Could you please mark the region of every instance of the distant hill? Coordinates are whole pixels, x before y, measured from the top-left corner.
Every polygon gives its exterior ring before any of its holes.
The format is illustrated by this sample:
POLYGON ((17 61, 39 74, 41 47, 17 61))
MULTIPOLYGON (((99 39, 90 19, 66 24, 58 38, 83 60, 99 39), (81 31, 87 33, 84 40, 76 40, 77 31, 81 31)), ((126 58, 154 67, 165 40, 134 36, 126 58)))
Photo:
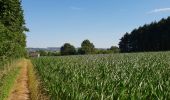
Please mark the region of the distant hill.
POLYGON ((60 47, 48 47, 46 48, 27 48, 27 49, 29 52, 33 52, 37 51, 42 50, 50 52, 59 52, 60 51, 60 47))
MULTIPOLYGON (((60 47, 54 47, 40 48, 30 48, 32 47, 28 48, 27 49, 28 52, 33 52, 37 51, 42 50, 49 52, 59 52, 60 51, 60 47)), ((95 49, 102 50, 106 50, 108 48, 97 48, 95 49)), ((78 50, 78 48, 75 49, 78 50)))

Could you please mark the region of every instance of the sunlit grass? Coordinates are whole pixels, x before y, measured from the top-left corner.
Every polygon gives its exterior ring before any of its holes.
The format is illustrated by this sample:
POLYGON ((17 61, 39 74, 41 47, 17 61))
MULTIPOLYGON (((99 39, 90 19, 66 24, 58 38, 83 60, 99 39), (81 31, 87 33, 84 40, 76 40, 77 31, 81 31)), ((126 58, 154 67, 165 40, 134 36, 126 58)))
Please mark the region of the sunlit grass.
POLYGON ((16 68, 9 71, 8 74, 4 75, 1 80, 0 83, 0 100, 6 100, 7 98, 10 93, 11 89, 13 86, 15 82, 16 78, 19 73, 20 68, 18 67, 16 67, 16 68))

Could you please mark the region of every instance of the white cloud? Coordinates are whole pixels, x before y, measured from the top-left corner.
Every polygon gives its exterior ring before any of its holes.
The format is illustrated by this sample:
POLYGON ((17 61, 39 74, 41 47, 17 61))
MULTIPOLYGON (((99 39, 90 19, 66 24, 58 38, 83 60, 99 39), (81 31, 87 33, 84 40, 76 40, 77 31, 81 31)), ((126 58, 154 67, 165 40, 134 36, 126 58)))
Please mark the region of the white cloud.
POLYGON ((149 12, 149 13, 153 13, 166 12, 170 12, 170 8, 162 8, 158 9, 155 9, 149 12))
POLYGON ((73 7, 69 7, 73 10, 81 10, 82 8, 71 6, 73 7))

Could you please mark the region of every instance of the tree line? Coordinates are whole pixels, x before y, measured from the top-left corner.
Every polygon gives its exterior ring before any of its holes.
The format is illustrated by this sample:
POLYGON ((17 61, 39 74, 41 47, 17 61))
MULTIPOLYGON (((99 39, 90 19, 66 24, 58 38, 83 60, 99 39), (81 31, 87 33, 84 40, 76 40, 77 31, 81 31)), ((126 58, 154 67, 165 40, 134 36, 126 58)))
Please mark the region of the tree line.
POLYGON ((26 47, 26 35, 24 33, 25 31, 29 31, 28 30, 25 26, 25 22, 22 8, 21 4, 21 0, 0 0, 0 61, 3 62, 9 61, 10 59, 14 59, 18 58, 23 57, 27 54, 25 47, 26 47))
POLYGON ((76 50, 76 48, 72 45, 68 43, 66 43, 61 47, 60 51, 61 55, 76 55, 76 54, 80 55, 95 54, 104 54, 117 53, 119 52, 119 48, 115 46, 110 47, 112 48, 106 49, 99 49, 95 48, 94 44, 92 43, 88 40, 84 40, 81 44, 81 47, 76 50))
POLYGON ((92 43, 88 40, 84 40, 81 44, 81 47, 80 48, 76 48, 72 45, 70 43, 66 43, 60 48, 60 52, 47 52, 43 50, 40 50, 39 52, 41 56, 57 56, 72 55, 81 55, 96 54, 108 54, 115 53, 119 53, 119 48, 115 46, 112 46, 108 49, 99 49, 95 48, 94 44, 92 43))
POLYGON ((79 49, 77 51, 76 48, 72 45, 68 43, 66 43, 62 46, 60 50, 62 56, 63 55, 68 55, 83 54, 91 54, 95 53, 95 46, 92 44, 94 43, 92 43, 88 40, 84 40, 81 45, 81 48, 77 48, 79 49))
POLYGON ((121 52, 139 52, 156 51, 166 51, 170 50, 170 17, 166 18, 168 19, 164 19, 164 18, 158 22, 153 22, 150 24, 145 24, 144 26, 137 28, 139 29, 135 29, 130 33, 126 33, 121 39, 119 43, 119 47, 121 52))

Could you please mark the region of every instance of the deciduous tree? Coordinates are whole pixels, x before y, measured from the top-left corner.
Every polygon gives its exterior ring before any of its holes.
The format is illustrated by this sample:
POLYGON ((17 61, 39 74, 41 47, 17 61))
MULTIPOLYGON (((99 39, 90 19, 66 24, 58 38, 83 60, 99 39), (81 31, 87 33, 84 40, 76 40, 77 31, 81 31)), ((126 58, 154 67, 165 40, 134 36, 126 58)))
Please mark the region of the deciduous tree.
POLYGON ((76 54, 76 50, 74 46, 68 43, 66 43, 61 47, 60 51, 62 56, 63 55, 75 55, 76 54))

